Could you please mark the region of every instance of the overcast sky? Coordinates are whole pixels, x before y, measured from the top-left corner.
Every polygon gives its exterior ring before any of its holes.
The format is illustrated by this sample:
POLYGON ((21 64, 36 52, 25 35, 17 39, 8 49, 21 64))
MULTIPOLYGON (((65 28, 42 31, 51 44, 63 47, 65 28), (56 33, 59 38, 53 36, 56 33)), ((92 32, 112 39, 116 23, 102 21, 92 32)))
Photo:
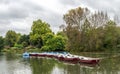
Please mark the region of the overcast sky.
POLYGON ((76 8, 80 6, 82 7, 86 7, 90 9, 92 11, 96 11, 98 10, 108 12, 112 17, 115 14, 119 16, 120 16, 120 0, 0 0, 0 35, 4 36, 8 30, 13 30, 17 32, 19 32, 23 34, 29 34, 31 27, 33 21, 37 19, 41 19, 46 22, 47 22, 51 25, 51 29, 55 32, 57 32, 59 30, 59 26, 64 23, 63 18, 63 14, 64 14, 69 10, 73 8, 76 8))

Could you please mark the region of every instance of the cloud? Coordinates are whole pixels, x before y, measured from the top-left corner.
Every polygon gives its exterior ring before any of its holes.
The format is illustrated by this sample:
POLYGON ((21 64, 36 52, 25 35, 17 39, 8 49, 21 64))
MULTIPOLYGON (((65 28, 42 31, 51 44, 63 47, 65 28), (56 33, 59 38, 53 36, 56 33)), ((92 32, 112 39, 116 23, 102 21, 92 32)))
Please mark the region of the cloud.
POLYGON ((120 15, 118 13, 120 12, 119 8, 120 10, 120 4, 119 6, 120 1, 118 0, 111 0, 113 1, 107 0, 93 0, 95 1, 91 0, 81 0, 84 5, 86 5, 91 8, 97 11, 100 10, 98 11, 103 11, 108 13, 110 16, 114 16, 114 14, 120 15))
POLYGON ((78 0, 70 0, 72 1, 68 0, 59 0, 60 3, 66 6, 68 5, 69 6, 73 6, 77 5, 78 7, 79 2, 78 4, 78 0))
POLYGON ((28 15, 26 11, 25 13, 25 10, 21 8, 16 7, 18 8, 15 7, 11 7, 7 10, 3 11, 0 12, 0 19, 8 19, 6 20, 17 19, 26 18, 28 15))
POLYGON ((31 2, 27 2, 23 0, 8 0, 10 1, 6 0, 2 0, 1 2, 0 0, 0 35, 5 35, 5 34, 8 30, 12 30, 10 29, 17 31, 15 32, 26 33, 28 34, 30 30, 30 28, 32 24, 31 24, 34 19, 34 16, 30 17, 31 15, 36 14, 37 17, 39 15, 35 13, 45 12, 44 11, 44 9, 38 5, 31 2))
POLYGON ((11 29, 17 31, 15 32, 19 32, 23 34, 28 34, 30 31, 31 26, 33 21, 38 19, 42 19, 44 21, 49 23, 50 24, 53 31, 56 32, 59 30, 59 26, 64 23, 63 18, 63 16, 68 10, 79 7, 79 6, 86 7, 87 7, 92 10, 98 10, 108 12, 112 17, 115 14, 119 16, 120 16, 119 11, 120 13, 120 4, 119 6, 120 1, 118 0, 111 0, 113 1, 107 0, 89 0, 49 0, 51 1, 47 0, 0 0, 0 35, 5 35, 6 32, 11 29))

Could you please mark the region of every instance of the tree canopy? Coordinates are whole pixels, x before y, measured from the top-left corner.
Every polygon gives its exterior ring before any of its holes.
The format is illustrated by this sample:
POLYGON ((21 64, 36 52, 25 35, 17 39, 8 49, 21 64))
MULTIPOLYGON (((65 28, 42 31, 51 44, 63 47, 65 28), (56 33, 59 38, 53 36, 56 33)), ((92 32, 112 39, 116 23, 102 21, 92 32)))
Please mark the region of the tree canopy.
POLYGON ((30 45, 30 41, 29 38, 30 40, 29 35, 25 35, 25 34, 21 36, 20 37, 17 43, 20 44, 21 44, 25 47, 29 46, 30 45))
POLYGON ((102 50, 106 51, 106 49, 118 49, 117 46, 118 44, 115 42, 119 40, 120 33, 118 32, 118 28, 115 22, 111 20, 110 19, 107 14, 108 13, 100 12, 96 12, 93 14, 90 13, 89 9, 85 8, 77 7, 79 8, 69 10, 68 13, 65 14, 63 18, 66 23, 66 27, 63 30, 66 35, 68 39, 67 46, 66 44, 66 49, 72 51, 104 51, 102 50))
POLYGON ((4 46, 13 47, 19 47, 23 48, 24 47, 39 48, 39 50, 48 51, 61 51, 65 50, 70 51, 91 51, 89 52, 96 51, 119 51, 120 45, 120 28, 118 25, 118 19, 116 16, 114 20, 111 20, 107 14, 101 11, 100 13, 100 11, 93 13, 92 14, 88 8, 85 8, 79 7, 74 9, 69 10, 66 14, 63 15, 63 20, 64 18, 65 24, 60 25, 60 29, 63 31, 58 31, 57 33, 53 33, 50 27, 50 24, 49 24, 45 22, 40 19, 33 21, 33 22, 31 29, 31 33, 30 31, 29 35, 21 35, 20 33, 16 33, 15 31, 10 30, 6 33, 5 38, 4 38, 0 36, 0 48, 1 50, 4 46))
POLYGON ((4 46, 4 39, 1 35, 0 38, 0 53, 3 48, 4 46))
POLYGON ((16 42, 17 42, 18 38, 18 36, 16 32, 11 30, 10 30, 6 33, 5 40, 5 45, 8 46, 13 47, 16 42))
POLYGON ((44 46, 40 49, 47 51, 63 51, 65 49, 66 39, 66 38, 61 35, 54 35, 53 33, 49 33, 45 35, 43 39, 44 43, 44 46))
POLYGON ((42 36, 48 33, 52 32, 50 28, 50 25, 48 23, 44 22, 43 21, 39 19, 39 20, 34 21, 32 27, 31 28, 30 37, 30 41, 31 45, 33 45, 40 48, 43 46, 43 41, 42 36))

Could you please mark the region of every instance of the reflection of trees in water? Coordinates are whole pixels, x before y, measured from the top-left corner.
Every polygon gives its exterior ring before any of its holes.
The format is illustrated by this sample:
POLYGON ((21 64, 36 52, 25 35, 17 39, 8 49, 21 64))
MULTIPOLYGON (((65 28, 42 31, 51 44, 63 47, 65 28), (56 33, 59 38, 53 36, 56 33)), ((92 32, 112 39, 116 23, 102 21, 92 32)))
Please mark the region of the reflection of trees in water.
POLYGON ((64 65, 59 67, 61 69, 62 68, 64 72, 63 74, 99 74, 97 73, 102 74, 120 74, 118 73, 120 70, 120 61, 119 63, 120 59, 106 59, 104 60, 99 64, 101 65, 91 66, 93 65, 79 64, 75 65, 65 64, 64 65))
POLYGON ((76 65, 66 65, 64 68, 64 72, 65 70, 64 74, 96 74, 96 72, 92 72, 92 71, 94 68, 95 67, 90 67, 83 65, 78 64, 76 65))
POLYGON ((75 66, 71 65, 66 65, 65 69, 67 72, 67 74, 79 74, 80 73, 80 69, 78 65, 75 66))
POLYGON ((20 58, 16 55, 18 54, 6 53, 8 54, 4 54, 6 55, 6 59, 7 61, 14 60, 20 58))
POLYGON ((101 61, 99 71, 97 71, 103 74, 119 74, 120 70, 120 58, 118 57, 114 58, 108 58, 101 61))
POLYGON ((48 59, 41 59, 43 58, 37 59, 38 58, 34 59, 36 58, 30 60, 31 66, 33 73, 34 74, 51 74, 51 70, 52 71, 54 66, 55 66, 54 60, 52 59, 46 60, 48 59))
POLYGON ((72 64, 66 64, 62 62, 57 61, 53 59, 45 59, 47 58, 41 59, 37 59, 33 58, 35 59, 30 59, 31 67, 33 71, 33 74, 56 74, 56 73, 53 73, 54 70, 56 72, 55 70, 57 67, 57 72, 59 72, 60 72, 60 73, 57 74, 59 74, 62 73, 60 74, 98 74, 96 73, 103 74, 120 74, 118 73, 120 70, 120 60, 118 57, 116 58, 103 59, 100 63, 98 67, 98 65, 96 66, 92 66, 94 67, 90 66, 81 64, 70 65, 72 64))
POLYGON ((94 71, 92 70, 97 69, 95 65, 93 66, 94 65, 82 64, 76 64, 64 63, 60 63, 57 65, 59 69, 63 69, 64 72, 61 74, 96 74, 97 72, 98 71, 94 71))

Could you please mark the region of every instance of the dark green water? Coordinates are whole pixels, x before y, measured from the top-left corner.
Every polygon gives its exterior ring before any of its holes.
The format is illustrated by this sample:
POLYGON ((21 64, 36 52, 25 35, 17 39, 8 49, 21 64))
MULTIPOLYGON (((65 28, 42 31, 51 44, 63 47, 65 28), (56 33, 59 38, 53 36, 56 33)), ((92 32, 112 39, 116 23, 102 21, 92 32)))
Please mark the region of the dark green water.
MULTIPOLYGON (((112 57, 116 55, 107 55, 109 54, 105 55, 101 54, 100 56, 100 54, 98 55, 96 54, 91 56, 108 57, 110 58, 106 58, 100 61, 99 65, 94 65, 78 64, 73 64, 57 61, 59 60, 44 58, 37 58, 23 59, 23 58, 19 56, 18 58, 17 55, 0 55, 0 74, 120 74, 120 57, 118 56, 114 57, 112 57)), ((87 54, 86 56, 88 56, 87 54)))

